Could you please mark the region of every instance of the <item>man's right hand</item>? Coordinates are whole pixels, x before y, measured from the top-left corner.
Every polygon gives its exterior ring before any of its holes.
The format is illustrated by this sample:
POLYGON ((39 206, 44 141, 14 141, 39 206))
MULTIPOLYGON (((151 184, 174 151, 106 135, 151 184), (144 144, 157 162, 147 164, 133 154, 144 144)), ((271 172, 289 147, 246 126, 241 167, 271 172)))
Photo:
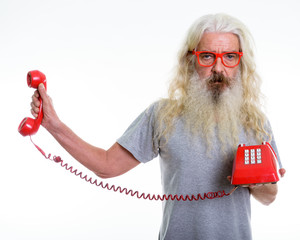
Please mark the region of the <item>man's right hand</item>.
POLYGON ((53 105, 52 100, 48 94, 47 93, 43 84, 42 83, 38 86, 38 90, 35 91, 32 97, 31 108, 31 112, 34 117, 38 116, 40 104, 39 97, 41 97, 42 101, 43 115, 42 126, 44 127, 50 132, 56 129, 59 123, 60 125, 60 121, 54 109, 53 105))

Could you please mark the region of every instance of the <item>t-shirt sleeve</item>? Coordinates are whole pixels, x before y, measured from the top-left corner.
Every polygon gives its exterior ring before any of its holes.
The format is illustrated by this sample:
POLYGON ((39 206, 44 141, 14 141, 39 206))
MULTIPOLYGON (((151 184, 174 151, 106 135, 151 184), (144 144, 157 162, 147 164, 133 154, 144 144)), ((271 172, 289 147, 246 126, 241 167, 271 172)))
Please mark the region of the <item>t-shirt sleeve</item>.
POLYGON ((270 143, 272 147, 276 154, 279 167, 280 168, 282 168, 281 158, 280 157, 277 146, 274 135, 272 129, 271 125, 268 119, 267 121, 267 127, 266 125, 267 130, 271 136, 271 141, 270 143))
POLYGON ((155 135, 155 128, 154 130, 155 122, 155 113, 154 109, 156 104, 154 103, 136 118, 121 137, 117 141, 120 145, 126 149, 140 162, 145 163, 153 159, 158 156, 159 149, 158 148, 158 141, 155 135))

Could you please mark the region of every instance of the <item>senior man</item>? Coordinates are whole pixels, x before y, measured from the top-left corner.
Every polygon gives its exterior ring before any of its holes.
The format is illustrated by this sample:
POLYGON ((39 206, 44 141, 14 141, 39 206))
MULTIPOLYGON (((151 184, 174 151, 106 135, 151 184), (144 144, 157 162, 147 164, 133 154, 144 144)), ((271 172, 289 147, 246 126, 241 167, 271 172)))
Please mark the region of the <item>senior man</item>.
MULTIPOLYGON (((260 80, 255 68, 251 35, 243 23, 233 17, 223 14, 203 16, 192 25, 179 52, 176 71, 169 88, 169 98, 156 101, 141 114, 137 118, 111 148, 107 150, 92 146, 81 139, 59 119, 54 109, 50 98, 41 84, 34 94, 32 102, 32 115, 37 116, 39 104, 38 97, 42 96, 44 116, 42 124, 67 151, 77 160, 102 178, 109 178, 123 174, 141 163, 145 163, 159 156, 161 168, 163 193, 168 194, 189 195, 223 189, 229 192, 232 188, 228 179, 230 175, 235 152, 239 143, 250 145, 259 144, 263 141, 269 141, 277 153, 276 146, 269 122, 260 108, 260 80)), ((198 239, 251 239, 250 208, 250 195, 267 206, 274 201, 277 193, 277 184, 267 184, 260 186, 245 186, 236 190, 230 197, 201 201, 163 201, 163 217, 158 239, 189 239, 193 240, 198 239)))

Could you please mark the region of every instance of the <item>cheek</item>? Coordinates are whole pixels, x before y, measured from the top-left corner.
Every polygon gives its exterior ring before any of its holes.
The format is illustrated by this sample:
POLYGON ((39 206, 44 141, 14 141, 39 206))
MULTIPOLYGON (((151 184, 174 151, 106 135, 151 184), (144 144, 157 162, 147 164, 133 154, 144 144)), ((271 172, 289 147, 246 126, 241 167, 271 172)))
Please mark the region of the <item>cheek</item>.
POLYGON ((236 68, 229 69, 229 71, 227 71, 227 77, 231 78, 235 78, 237 76, 239 69, 238 67, 236 68))
POLYGON ((200 67, 202 66, 198 67, 197 66, 196 70, 200 78, 201 79, 209 77, 212 73, 211 68, 209 67, 200 67))

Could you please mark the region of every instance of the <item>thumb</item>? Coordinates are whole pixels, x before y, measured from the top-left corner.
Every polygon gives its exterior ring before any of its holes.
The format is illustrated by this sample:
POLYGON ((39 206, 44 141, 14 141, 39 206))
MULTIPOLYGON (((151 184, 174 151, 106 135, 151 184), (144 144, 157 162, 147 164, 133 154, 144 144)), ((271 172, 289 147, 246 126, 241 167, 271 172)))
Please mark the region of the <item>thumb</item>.
POLYGON ((42 83, 40 83, 38 87, 38 90, 40 95, 42 99, 42 100, 46 100, 47 96, 47 95, 44 84, 42 83))

